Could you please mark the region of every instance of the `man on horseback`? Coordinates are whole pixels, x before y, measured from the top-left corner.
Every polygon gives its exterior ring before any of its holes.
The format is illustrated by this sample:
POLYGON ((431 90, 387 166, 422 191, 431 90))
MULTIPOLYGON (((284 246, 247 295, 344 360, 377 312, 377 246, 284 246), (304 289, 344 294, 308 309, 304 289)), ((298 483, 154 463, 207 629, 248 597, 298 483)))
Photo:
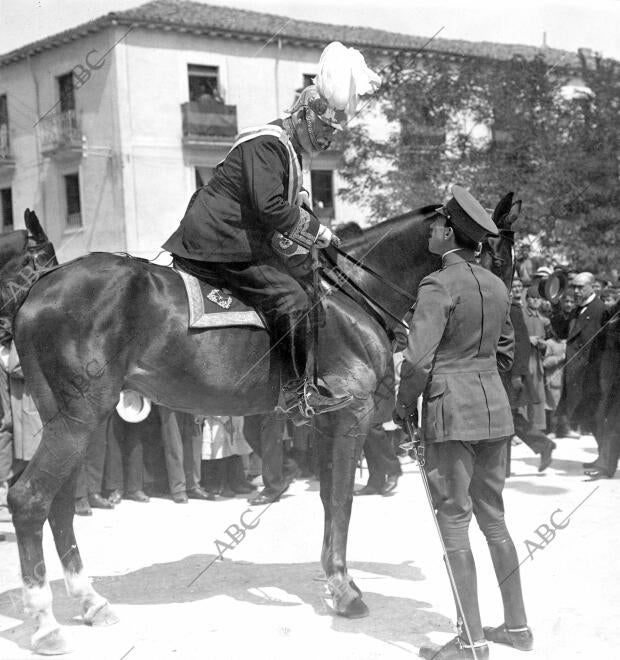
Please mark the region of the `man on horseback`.
POLYGON ((228 155, 217 167, 209 183, 194 193, 179 227, 162 247, 173 254, 175 266, 200 278, 219 281, 245 302, 258 308, 268 320, 273 336, 273 345, 278 348, 289 371, 283 390, 285 411, 297 408, 305 416, 333 411, 345 406, 350 400, 350 395, 337 396, 325 389, 322 393, 308 380, 306 367, 308 352, 308 316, 311 310, 308 278, 293 275, 290 266, 306 261, 311 246, 325 248, 338 241, 328 226, 322 225, 307 206, 307 195, 301 188, 301 156, 310 157, 328 148, 336 132, 342 129, 343 108, 351 105, 349 89, 356 73, 348 62, 333 65, 327 60, 342 57, 342 51, 352 51, 335 42, 327 47, 322 56, 317 84, 306 87, 286 116, 267 125, 248 129, 239 134, 228 155), (334 78, 324 75, 326 68, 347 81, 345 103, 339 103, 328 84, 334 78))

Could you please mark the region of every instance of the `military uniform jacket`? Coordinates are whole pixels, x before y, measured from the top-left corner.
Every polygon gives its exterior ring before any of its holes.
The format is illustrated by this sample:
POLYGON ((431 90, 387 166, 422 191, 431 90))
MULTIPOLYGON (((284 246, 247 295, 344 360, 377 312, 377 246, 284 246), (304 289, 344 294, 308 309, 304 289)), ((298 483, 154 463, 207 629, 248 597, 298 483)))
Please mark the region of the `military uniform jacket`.
POLYGON ((162 247, 168 251, 184 258, 210 262, 254 262, 273 257, 269 239, 275 230, 307 246, 311 245, 320 228, 319 220, 301 211, 295 202, 301 186, 301 170, 297 156, 283 129, 277 123, 245 131, 239 136, 225 160, 218 165, 211 180, 194 194, 179 227, 162 247))
POLYGON ((510 406, 498 370, 507 371, 512 367, 514 348, 514 335, 509 315, 509 300, 505 286, 499 278, 475 263, 473 253, 465 249, 444 255, 442 268, 423 279, 420 285, 401 374, 401 381, 396 404, 403 411, 414 412, 418 395, 424 394, 422 429, 427 443, 452 440, 473 441, 504 438, 514 432, 510 406))

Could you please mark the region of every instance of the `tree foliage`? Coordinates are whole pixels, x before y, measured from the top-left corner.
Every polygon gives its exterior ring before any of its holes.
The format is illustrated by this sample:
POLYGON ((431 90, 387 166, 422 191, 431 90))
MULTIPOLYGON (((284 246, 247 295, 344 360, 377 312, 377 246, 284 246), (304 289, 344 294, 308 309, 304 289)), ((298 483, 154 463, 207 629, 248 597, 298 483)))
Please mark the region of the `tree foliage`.
POLYGON ((392 60, 373 104, 374 112, 380 111, 392 130, 380 139, 373 136, 371 123, 360 122, 348 130, 342 173, 346 183, 345 198, 369 206, 374 222, 423 204, 445 200, 450 184, 459 183, 468 187, 490 208, 510 189, 525 202, 519 224, 520 234, 537 234, 549 249, 565 255, 576 267, 599 270, 613 267, 620 248, 619 132, 620 128, 620 64, 610 59, 580 57, 580 71, 548 66, 542 55, 528 61, 518 56, 509 61, 472 58, 456 61, 419 57, 412 66, 392 60), (585 91, 568 97, 564 91, 579 78, 585 91))

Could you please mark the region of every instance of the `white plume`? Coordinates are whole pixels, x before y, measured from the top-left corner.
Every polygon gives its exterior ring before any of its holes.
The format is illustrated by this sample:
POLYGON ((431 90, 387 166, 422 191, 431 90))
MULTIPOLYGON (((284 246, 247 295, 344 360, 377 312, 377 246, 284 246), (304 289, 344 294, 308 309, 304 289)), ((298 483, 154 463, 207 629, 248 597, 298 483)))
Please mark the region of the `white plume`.
POLYGON ((320 93, 333 109, 344 110, 349 114, 356 113, 359 95, 371 93, 380 86, 380 77, 367 67, 363 56, 357 49, 345 47, 341 42, 332 42, 324 50, 319 61, 319 72, 315 79, 315 83, 320 93))

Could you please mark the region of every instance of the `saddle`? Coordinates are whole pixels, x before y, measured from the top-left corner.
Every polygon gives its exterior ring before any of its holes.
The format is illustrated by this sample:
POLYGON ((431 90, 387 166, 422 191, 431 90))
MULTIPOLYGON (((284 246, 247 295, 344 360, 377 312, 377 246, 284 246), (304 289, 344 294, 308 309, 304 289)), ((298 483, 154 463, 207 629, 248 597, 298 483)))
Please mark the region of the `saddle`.
POLYGON ((189 328, 200 329, 239 326, 247 326, 268 329, 266 321, 258 311, 235 298, 230 292, 213 281, 202 280, 182 270, 175 268, 174 270, 180 275, 185 286, 189 308, 189 328))

